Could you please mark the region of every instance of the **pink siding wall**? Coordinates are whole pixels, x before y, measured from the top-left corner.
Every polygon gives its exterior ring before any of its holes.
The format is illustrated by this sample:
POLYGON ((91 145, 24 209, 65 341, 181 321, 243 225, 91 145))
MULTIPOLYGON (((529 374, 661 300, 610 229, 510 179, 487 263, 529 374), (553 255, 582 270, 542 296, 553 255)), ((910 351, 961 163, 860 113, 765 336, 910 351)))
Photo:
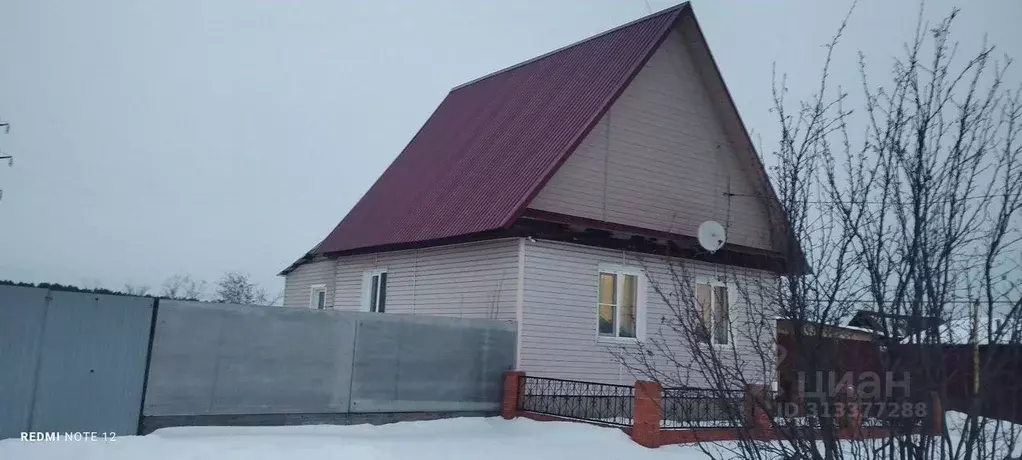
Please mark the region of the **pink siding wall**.
POLYGON ((516 320, 516 308, 518 268, 518 239, 503 239, 419 249, 355 255, 300 266, 286 277, 284 307, 308 307, 310 285, 315 284, 327 284, 327 306, 343 310, 357 310, 361 308, 363 274, 366 270, 386 268, 388 273, 387 300, 386 312, 489 319, 516 320))
POLYGON ((725 192, 747 195, 758 193, 750 178, 755 177, 749 166, 740 161, 728 136, 717 106, 711 98, 713 88, 720 85, 701 76, 694 62, 705 62, 705 51, 688 47, 682 34, 676 29, 666 40, 608 112, 529 206, 535 209, 694 236, 699 224, 707 220, 716 220, 728 225, 729 243, 765 249, 771 248, 766 208, 759 198, 746 196, 726 197, 725 192))
MULTIPOLYGON (((660 258, 628 252, 550 241, 539 240, 525 245, 523 316, 521 331, 521 369, 530 375, 611 383, 632 384, 637 378, 611 354, 612 350, 635 350, 634 345, 597 337, 597 315, 598 272, 601 264, 614 264, 643 270, 647 276, 645 284, 645 332, 647 340, 665 340, 679 362, 690 362, 691 353, 686 342, 669 328, 660 326, 661 317, 673 318, 671 307, 654 289, 650 278, 656 281, 669 299, 690 292, 676 285, 676 280, 684 276, 673 276, 668 262, 675 264, 674 274, 685 273, 693 278, 726 276, 738 283, 736 292, 732 294, 731 321, 738 355, 723 360, 730 365, 741 362, 750 380, 759 375, 768 382, 773 376, 766 376, 753 344, 757 342, 771 351, 773 342, 773 316, 766 313, 760 291, 762 282, 769 286, 774 275, 766 272, 747 270, 740 273, 724 272, 721 266, 687 260, 683 267, 660 258), (764 315, 770 319, 768 327, 754 326, 764 315)), ((671 384, 706 385, 701 375, 677 376, 671 384)), ((659 369, 666 372, 678 369, 659 357, 659 369)))

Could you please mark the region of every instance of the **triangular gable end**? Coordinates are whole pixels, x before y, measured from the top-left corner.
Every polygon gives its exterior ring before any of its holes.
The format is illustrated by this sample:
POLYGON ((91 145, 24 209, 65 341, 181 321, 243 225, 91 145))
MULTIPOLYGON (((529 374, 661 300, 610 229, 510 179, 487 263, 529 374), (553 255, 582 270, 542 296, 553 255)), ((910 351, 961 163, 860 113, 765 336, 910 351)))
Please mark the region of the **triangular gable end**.
POLYGON ((769 205, 776 202, 759 158, 755 154, 692 14, 682 17, 639 72, 599 121, 528 205, 529 209, 694 237, 701 222, 714 220, 727 224, 729 244, 769 251, 783 251, 778 238, 778 212, 769 205))

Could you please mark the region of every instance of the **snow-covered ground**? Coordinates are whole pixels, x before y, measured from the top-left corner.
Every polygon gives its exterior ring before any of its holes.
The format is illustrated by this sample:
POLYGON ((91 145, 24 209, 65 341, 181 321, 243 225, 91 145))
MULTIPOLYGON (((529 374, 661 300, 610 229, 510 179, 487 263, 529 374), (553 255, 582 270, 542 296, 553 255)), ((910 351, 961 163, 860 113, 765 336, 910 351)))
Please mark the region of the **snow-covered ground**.
MULTIPOLYGON (((388 425, 261 427, 189 427, 161 429, 150 435, 118 437, 115 441, 49 441, 31 442, 12 439, 0 441, 0 460, 94 460, 268 460, 275 459, 298 460, 336 459, 351 460, 388 460, 392 459, 437 460, 509 460, 523 458, 542 460, 567 458, 649 460, 665 459, 690 460, 707 458, 697 445, 667 446, 656 449, 646 449, 636 444, 620 430, 570 422, 538 422, 523 418, 507 421, 500 418, 462 418, 442 420, 398 423, 388 425)), ((721 458, 738 457, 737 444, 732 441, 703 446, 721 458)), ((947 423, 955 442, 964 420, 964 414, 948 412, 947 423)), ((846 442, 849 453, 858 449, 871 450, 879 445, 879 439, 862 442, 846 442)), ((1000 421, 999 430, 1018 436, 1021 427, 1000 421)), ((1008 451, 986 453, 1002 459, 1008 451)), ((1013 458, 1022 454, 1017 445, 1013 458)))
POLYGON ((658 449, 646 449, 636 444, 620 430, 566 422, 538 422, 526 419, 505 420, 498 418, 462 418, 444 420, 398 423, 387 425, 264 427, 252 428, 230 427, 197 427, 161 429, 149 435, 119 437, 114 441, 66 441, 28 442, 15 439, 0 441, 0 459, 21 460, 67 459, 84 460, 266 460, 276 459, 299 460, 337 459, 350 460, 387 460, 391 459, 438 460, 457 460, 568 459, 573 458, 647 460, 661 459, 690 460, 706 458, 697 448, 689 446, 671 446, 658 449))

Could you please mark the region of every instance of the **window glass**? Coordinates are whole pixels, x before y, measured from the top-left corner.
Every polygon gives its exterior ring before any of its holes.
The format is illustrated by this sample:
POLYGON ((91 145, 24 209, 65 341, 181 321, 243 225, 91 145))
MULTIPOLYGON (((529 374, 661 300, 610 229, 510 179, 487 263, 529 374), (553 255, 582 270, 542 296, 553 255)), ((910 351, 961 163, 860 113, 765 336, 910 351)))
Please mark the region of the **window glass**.
POLYGON ((370 290, 369 309, 370 312, 377 312, 377 304, 379 281, 380 279, 378 275, 373 275, 371 278, 370 290))
POLYGON ((599 335, 614 336, 617 325, 617 303, 616 305, 617 278, 616 274, 610 273, 600 273, 599 290, 598 295, 599 303, 598 307, 599 317, 599 335))
POLYGON ((376 311, 381 313, 385 312, 386 296, 387 277, 387 273, 385 271, 379 275, 378 292, 378 300, 377 307, 376 311))
POLYGON ((714 328, 713 332, 715 342, 719 344, 728 344, 729 336, 729 314, 728 309, 729 303, 727 287, 722 286, 714 286, 714 303, 713 318, 714 328))
POLYGON ((620 323, 618 336, 632 338, 636 337, 636 321, 637 299, 637 277, 633 275, 622 275, 622 286, 619 299, 620 311, 620 323))
POLYGON ((699 315, 700 323, 696 325, 699 340, 708 343, 710 338, 710 330, 712 323, 712 303, 710 286, 706 284, 697 284, 696 291, 697 310, 699 315))
POLYGON ((615 328, 614 320, 616 312, 614 306, 601 304, 599 307, 599 331, 600 335, 614 336, 614 326, 615 328))
POLYGON ((616 288, 616 284, 617 282, 615 274, 607 273, 600 273, 599 303, 604 304, 615 304, 616 288))

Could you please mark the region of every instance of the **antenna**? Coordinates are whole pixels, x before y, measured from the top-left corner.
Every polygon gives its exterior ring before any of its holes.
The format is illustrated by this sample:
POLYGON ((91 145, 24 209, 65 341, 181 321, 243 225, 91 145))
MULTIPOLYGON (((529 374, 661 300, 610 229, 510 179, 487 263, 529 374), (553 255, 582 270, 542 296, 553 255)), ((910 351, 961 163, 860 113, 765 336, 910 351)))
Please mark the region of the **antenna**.
POLYGON ((701 224, 698 229, 698 241, 701 247, 712 253, 722 248, 726 241, 726 232, 724 226, 715 221, 706 221, 701 224))
MULTIPOLYGON (((13 155, 6 155, 0 152, 0 160, 6 159, 9 167, 13 167, 13 155)), ((0 127, 4 128, 4 133, 9 133, 10 127, 10 123, 0 123, 0 127)), ((0 188, 0 200, 2 200, 2 196, 3 192, 0 188)))

